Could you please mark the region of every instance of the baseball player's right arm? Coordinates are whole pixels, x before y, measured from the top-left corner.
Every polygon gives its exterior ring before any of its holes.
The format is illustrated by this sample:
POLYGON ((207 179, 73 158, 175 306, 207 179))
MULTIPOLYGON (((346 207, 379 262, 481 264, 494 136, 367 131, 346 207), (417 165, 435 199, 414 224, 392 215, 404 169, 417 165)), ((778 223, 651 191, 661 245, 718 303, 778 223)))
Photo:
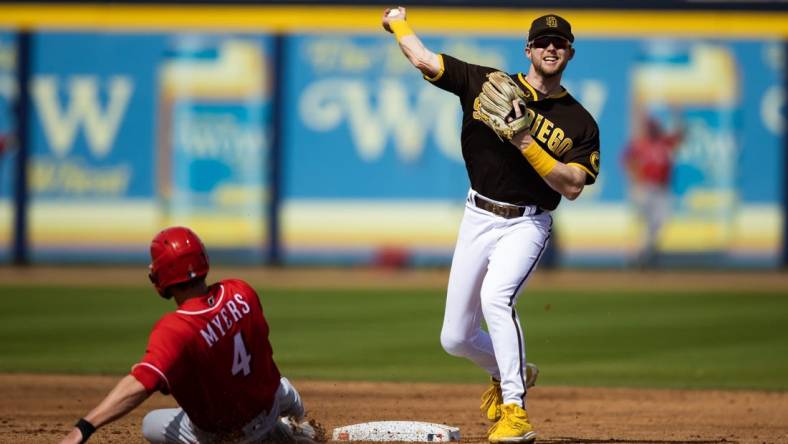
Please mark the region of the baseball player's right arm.
POLYGON ((394 34, 402 52, 414 66, 422 72, 427 78, 434 78, 442 72, 443 68, 440 57, 425 47, 422 41, 418 38, 410 27, 406 20, 406 10, 402 7, 385 9, 382 18, 382 25, 385 30, 394 34))
POLYGON ((527 130, 514 135, 510 142, 520 149, 523 155, 547 184, 569 200, 575 200, 582 192, 586 179, 586 171, 574 165, 569 165, 555 159, 536 143, 527 130))
MULTIPOLYGON (((141 404, 150 395, 142 384, 132 375, 128 375, 122 379, 118 383, 99 405, 86 415, 83 419, 97 429, 125 415, 141 404)), ((87 440, 80 429, 75 427, 59 444, 78 444, 87 440)))

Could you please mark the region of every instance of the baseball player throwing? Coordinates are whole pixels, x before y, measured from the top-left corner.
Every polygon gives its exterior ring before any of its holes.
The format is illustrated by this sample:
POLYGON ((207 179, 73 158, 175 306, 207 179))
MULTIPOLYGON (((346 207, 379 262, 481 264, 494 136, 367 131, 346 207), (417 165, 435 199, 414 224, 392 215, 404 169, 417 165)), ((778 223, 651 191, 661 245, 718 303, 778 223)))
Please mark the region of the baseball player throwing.
POLYGON ((132 367, 131 374, 123 378, 99 405, 78 421, 74 428, 60 443, 84 443, 96 429, 129 413, 155 391, 173 395, 181 408, 154 410, 143 419, 143 436, 152 443, 257 443, 265 440, 310 443, 315 431, 304 419, 304 408, 299 394, 287 379, 281 376, 273 359, 268 326, 258 296, 248 283, 230 278, 208 286, 205 281, 209 268, 208 257, 201 240, 187 227, 173 227, 161 231, 151 242, 150 279, 161 296, 175 299, 177 310, 162 317, 154 326, 142 361, 132 367))
POLYGON ((555 14, 534 19, 529 30, 525 53, 531 64, 527 74, 506 74, 492 68, 470 64, 445 54, 436 54, 426 48, 407 23, 405 8, 384 10, 382 21, 384 29, 394 34, 404 55, 433 84, 458 96, 463 112, 461 139, 462 152, 471 185, 451 267, 441 341, 447 353, 468 358, 488 372, 492 379, 491 386, 483 396, 481 408, 494 423, 487 434, 490 442, 532 442, 536 435, 526 413, 527 380, 524 339, 516 306, 518 294, 532 274, 551 236, 553 211, 563 196, 574 201, 586 186, 594 182, 599 170, 599 132, 595 120, 561 85, 562 73, 575 53, 570 23, 555 14), (481 328, 482 319, 487 323, 487 332, 481 328))

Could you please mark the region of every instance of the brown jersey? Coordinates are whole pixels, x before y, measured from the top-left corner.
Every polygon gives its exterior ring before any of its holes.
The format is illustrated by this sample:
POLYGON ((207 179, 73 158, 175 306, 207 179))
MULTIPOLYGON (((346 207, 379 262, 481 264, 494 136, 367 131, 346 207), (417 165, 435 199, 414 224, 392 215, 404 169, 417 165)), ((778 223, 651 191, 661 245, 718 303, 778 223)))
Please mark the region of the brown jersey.
MULTIPOLYGON (((516 147, 507 141, 501 141, 492 130, 474 116, 474 106, 487 75, 497 69, 467 63, 441 53, 443 71, 430 80, 437 86, 458 96, 463 110, 461 137, 462 152, 472 188, 481 194, 495 200, 518 205, 536 205, 547 210, 554 210, 562 197, 542 179, 516 147)), ((528 102, 528 118, 530 133, 535 141, 558 161, 580 167, 587 173, 586 184, 593 184, 599 171, 599 130, 595 121, 585 108, 564 89, 558 94, 545 97, 526 82, 524 74, 509 74, 532 101, 528 102)))

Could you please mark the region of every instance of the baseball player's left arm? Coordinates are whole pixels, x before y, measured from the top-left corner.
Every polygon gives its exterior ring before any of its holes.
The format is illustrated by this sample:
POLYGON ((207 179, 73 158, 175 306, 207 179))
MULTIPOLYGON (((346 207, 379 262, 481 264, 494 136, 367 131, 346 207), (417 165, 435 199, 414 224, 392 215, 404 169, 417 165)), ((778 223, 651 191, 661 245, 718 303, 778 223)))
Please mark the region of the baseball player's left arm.
POLYGON ((586 182, 586 171, 574 165, 563 163, 555 159, 535 142, 527 130, 512 136, 511 142, 520 149, 523 155, 551 188, 570 200, 575 200, 581 193, 586 182))
POLYGON ((102 401, 81 420, 87 421, 87 428, 88 436, 83 436, 83 432, 79 427, 74 427, 71 431, 64 439, 60 441, 60 444, 78 444, 86 441, 92 431, 90 430, 90 426, 97 429, 125 415, 141 404, 150 394, 140 382, 133 375, 128 375, 122 379, 118 383, 102 401))

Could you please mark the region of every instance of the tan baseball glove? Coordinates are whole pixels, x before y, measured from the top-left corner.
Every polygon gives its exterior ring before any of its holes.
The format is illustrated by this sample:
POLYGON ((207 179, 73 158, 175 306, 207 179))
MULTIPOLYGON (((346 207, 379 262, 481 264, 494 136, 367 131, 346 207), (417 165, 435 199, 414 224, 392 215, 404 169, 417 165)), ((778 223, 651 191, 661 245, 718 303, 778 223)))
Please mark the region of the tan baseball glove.
POLYGON ((526 104, 528 97, 508 75, 500 71, 496 71, 487 74, 488 80, 483 83, 482 90, 474 104, 474 117, 482 122, 496 133, 500 140, 511 140, 514 134, 518 133, 526 128, 526 104))

